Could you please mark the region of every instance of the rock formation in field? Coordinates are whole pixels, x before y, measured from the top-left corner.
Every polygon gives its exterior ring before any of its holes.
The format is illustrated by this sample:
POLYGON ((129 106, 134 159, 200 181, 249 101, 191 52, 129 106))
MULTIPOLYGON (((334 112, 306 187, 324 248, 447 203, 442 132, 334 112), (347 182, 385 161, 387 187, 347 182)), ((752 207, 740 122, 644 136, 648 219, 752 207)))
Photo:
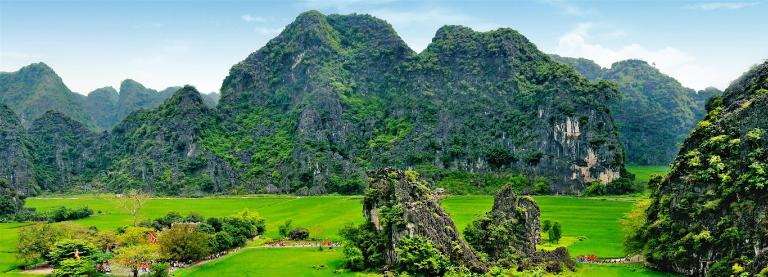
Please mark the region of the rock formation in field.
POLYGON ((25 135, 24 130, 19 119, 13 111, 4 104, 0 103, 0 178, 7 180, 14 191, 26 195, 35 195, 39 188, 33 174, 33 166, 25 135))
POLYGON ((492 210, 470 224, 464 231, 464 236, 468 243, 476 250, 487 254, 489 262, 497 264, 517 264, 524 258, 533 254, 536 250, 536 246, 540 241, 540 211, 538 206, 529 196, 517 197, 511 186, 506 186, 497 193, 492 210))
POLYGON ((633 239, 639 241, 647 261, 662 270, 689 275, 726 276, 741 274, 739 267, 753 276, 763 270, 768 271, 768 116, 768 62, 757 66, 731 84, 722 96, 711 101, 707 108, 708 113, 686 140, 668 176, 651 181, 652 201, 646 212, 646 223, 633 239))
POLYGON ((589 80, 605 80, 617 83, 622 96, 611 103, 610 107, 623 144, 626 148, 627 162, 634 164, 651 165, 669 164, 678 154, 679 147, 698 121, 704 117, 705 103, 712 96, 722 94, 718 89, 710 88, 698 92, 683 86, 675 79, 662 73, 652 65, 640 60, 627 60, 614 63, 611 68, 603 69, 591 60, 580 58, 570 58, 553 55, 553 59, 572 66, 589 80))
POLYGON ((438 199, 429 189, 415 171, 404 171, 387 168, 369 173, 370 186, 364 201, 363 211, 366 219, 375 226, 379 236, 384 237, 385 246, 384 253, 384 261, 392 268, 396 268, 399 260, 397 250, 400 242, 403 238, 418 236, 428 239, 438 251, 449 258, 453 263, 465 266, 473 271, 484 273, 487 269, 461 237, 455 225, 450 217, 441 207, 438 199))

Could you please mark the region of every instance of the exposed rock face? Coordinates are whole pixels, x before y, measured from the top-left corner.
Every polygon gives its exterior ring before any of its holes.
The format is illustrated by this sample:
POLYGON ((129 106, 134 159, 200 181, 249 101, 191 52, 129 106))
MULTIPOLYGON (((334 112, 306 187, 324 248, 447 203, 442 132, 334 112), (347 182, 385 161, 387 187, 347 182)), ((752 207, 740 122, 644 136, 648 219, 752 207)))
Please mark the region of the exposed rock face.
POLYGON ((540 211, 538 205, 528 196, 517 197, 511 186, 506 186, 497 193, 492 210, 487 213, 482 217, 472 222, 464 231, 464 237, 471 246, 476 250, 486 254, 490 263, 502 266, 508 266, 512 264, 520 264, 523 260, 536 252, 536 246, 540 241, 540 211))
POLYGON ((185 86, 168 99, 156 110, 148 110, 136 111, 115 127, 103 149, 112 159, 112 165, 109 174, 108 185, 117 190, 136 187, 162 194, 186 194, 198 192, 220 192, 224 186, 230 186, 230 176, 226 175, 231 172, 228 165, 199 146, 199 139, 204 130, 211 128, 213 116, 194 87, 185 86))
POLYGON ((540 210, 537 204, 529 196, 517 197, 511 186, 505 186, 495 195, 494 204, 491 213, 496 213, 504 216, 500 218, 507 220, 512 220, 518 224, 525 226, 524 231, 521 235, 520 246, 516 246, 517 249, 522 249, 529 254, 535 252, 537 244, 541 243, 540 232, 540 210))
POLYGON ((8 180, 13 190, 21 194, 28 195, 35 195, 38 190, 37 182, 34 177, 33 168, 24 131, 19 119, 13 111, 5 105, 0 102, 0 177, 8 180))
POLYGON ((563 57, 552 55, 555 60, 572 66, 589 80, 607 80, 617 83, 622 97, 611 103, 610 107, 620 134, 622 143, 627 147, 627 162, 635 164, 669 164, 676 156, 680 145, 698 121, 704 117, 705 103, 708 98, 723 93, 713 87, 698 92, 684 87, 676 80, 660 72, 653 66, 641 60, 627 60, 614 63, 610 68, 604 69, 589 59, 563 57))
POLYGON ((768 116, 768 63, 762 63, 732 83, 721 98, 717 98, 708 105, 708 114, 685 142, 670 172, 665 178, 651 181, 652 202, 647 211, 647 224, 638 232, 646 260, 661 269, 688 275, 726 276, 736 274, 730 270, 737 262, 753 276, 768 266, 768 163, 768 116))
POLYGON ((102 155, 98 153, 101 136, 91 131, 80 123, 59 112, 49 111, 34 121, 27 133, 31 143, 36 178, 41 189, 53 192, 60 192, 70 190, 89 191, 93 189, 91 181, 97 172, 107 164, 108 155, 102 155))
POLYGON ((386 236, 387 248, 384 254, 386 263, 390 265, 396 265, 398 261, 396 249, 403 237, 421 236, 430 240, 436 249, 456 263, 463 265, 476 272, 485 272, 487 268, 463 240, 451 218, 440 206, 439 200, 427 187, 415 171, 404 171, 387 168, 369 173, 370 189, 365 198, 363 210, 366 219, 372 223, 382 236, 386 236))
POLYGON ((365 182, 365 172, 368 168, 419 166, 451 172, 517 171, 547 178, 554 192, 579 193, 586 183, 598 179, 609 182, 618 178, 623 169, 623 152, 606 104, 618 92, 606 83, 594 84, 550 59, 519 33, 507 28, 483 33, 459 26, 447 26, 440 29, 427 49, 419 55, 410 50, 386 22, 366 15, 322 15, 316 11, 302 14, 276 38, 232 68, 222 87, 222 98, 217 110, 222 116, 226 131, 209 139, 232 141, 240 151, 211 149, 217 156, 234 158, 244 166, 238 170, 256 173, 242 176, 244 182, 263 187, 276 186, 284 191, 359 192, 365 182), (506 159, 491 160, 489 150, 495 145, 506 159), (269 161, 258 158, 260 152, 276 151, 269 161), (258 142, 266 140, 280 142, 274 145, 258 142))

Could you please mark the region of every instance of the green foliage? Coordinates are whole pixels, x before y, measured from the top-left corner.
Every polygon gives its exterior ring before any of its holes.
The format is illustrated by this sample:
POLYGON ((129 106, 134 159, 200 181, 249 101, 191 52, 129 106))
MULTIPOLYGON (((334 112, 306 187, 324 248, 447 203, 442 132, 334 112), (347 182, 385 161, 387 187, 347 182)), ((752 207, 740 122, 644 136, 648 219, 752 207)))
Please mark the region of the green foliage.
POLYGON ((158 246, 160 255, 166 259, 170 259, 182 261, 196 261, 208 255, 211 251, 208 242, 210 236, 197 230, 193 224, 175 224, 171 228, 160 233, 158 240, 158 246))
POLYGON ((664 270, 684 270, 692 274, 704 274, 701 263, 706 261, 711 265, 707 272, 713 276, 755 275, 762 263, 753 250, 757 245, 748 238, 768 237, 768 220, 758 214, 766 207, 766 174, 764 161, 768 158, 768 143, 761 130, 768 128, 768 123, 763 115, 768 108, 763 98, 755 92, 765 88, 768 77, 768 63, 756 67, 734 82, 723 96, 708 103, 708 114, 686 141, 669 174, 665 178, 658 177, 650 180, 651 202, 646 209, 644 224, 629 237, 627 244, 644 254, 647 261, 664 270))
POLYGON ((169 264, 166 262, 155 262, 151 264, 150 272, 147 277, 167 277, 170 275, 168 274, 169 264))
POLYGON ((291 229, 292 220, 290 219, 288 219, 282 224, 278 227, 279 233, 281 237, 287 237, 291 229))
POLYGON ((81 239, 63 239, 56 242, 53 246, 48 254, 48 258, 53 267, 58 267, 61 262, 66 259, 74 259, 77 251, 81 259, 89 260, 93 263, 92 256, 98 252, 98 249, 91 243, 81 239))
POLYGON ((536 194, 549 194, 550 192, 550 187, 549 182, 546 178, 542 177, 537 177, 534 181, 533 185, 533 189, 536 194))
POLYGON ((402 239, 400 244, 396 250, 399 258, 398 265, 401 270, 419 276, 442 276, 447 270, 450 265, 449 259, 441 253, 435 249, 431 242, 427 239, 422 237, 417 236, 415 237, 407 237, 402 239))
POLYGON ((541 230, 544 232, 548 232, 552 225, 552 221, 550 220, 543 220, 541 230))
POLYGON ((339 235, 343 238, 343 250, 345 258, 345 266, 350 269, 356 271, 360 271, 368 269, 380 269, 384 264, 384 258, 383 254, 386 247, 383 237, 378 234, 372 224, 368 223, 364 223, 357 226, 351 224, 344 227, 339 231, 339 235))
POLYGON ((551 243, 559 243, 559 242, 562 237, 562 228, 560 222, 555 221, 549 230, 548 233, 548 237, 551 243))
POLYGON ((503 265, 516 264, 524 254, 524 249, 516 249, 517 246, 522 245, 521 241, 524 241, 526 231, 524 225, 514 220, 506 220, 504 215, 493 213, 489 213, 471 222, 463 231, 464 238, 471 247, 475 250, 484 253, 489 258, 489 262, 503 265))
POLYGON ((58 222, 71 220, 75 220, 85 218, 93 214, 93 210, 87 207, 83 207, 74 209, 72 209, 62 206, 50 212, 48 216, 48 222, 58 222))
POLYGON ((302 228, 295 228, 288 233, 287 237, 291 239, 292 240, 304 240, 308 239, 310 234, 308 229, 302 228))
POLYGON ((140 245, 135 245, 119 248, 114 258, 116 263, 130 269, 133 273, 136 276, 141 265, 150 261, 156 260, 161 257, 158 254, 158 247, 153 244, 142 244, 140 245))
POLYGON ((86 259, 82 259, 68 258, 61 261, 55 268, 53 272, 52 276, 57 277, 69 277, 92 276, 98 276, 97 271, 97 267, 93 260, 86 259))

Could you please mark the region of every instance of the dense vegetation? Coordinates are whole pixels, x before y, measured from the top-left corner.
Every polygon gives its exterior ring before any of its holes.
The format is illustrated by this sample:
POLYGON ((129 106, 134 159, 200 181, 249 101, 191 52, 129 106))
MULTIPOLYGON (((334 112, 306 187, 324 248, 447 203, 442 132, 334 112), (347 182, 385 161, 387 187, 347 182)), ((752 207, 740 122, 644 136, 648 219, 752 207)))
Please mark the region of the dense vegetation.
POLYGON ((620 134, 621 141, 627 148, 626 154, 628 163, 644 165, 664 165, 670 163, 678 153, 679 147, 698 121, 703 118, 705 101, 715 95, 722 93, 713 87, 698 92, 682 86, 677 80, 660 72, 653 66, 641 60, 627 60, 614 63, 610 68, 604 69, 589 59, 552 56, 556 60, 572 66, 584 76, 592 80, 605 80, 615 82, 621 93, 621 97, 612 102, 610 107, 620 134))
MULTIPOLYGON (((323 15, 315 11, 303 13, 276 38, 232 68, 222 87, 222 103, 212 110, 204 104, 216 96, 202 96, 191 87, 155 92, 129 79, 122 83, 119 93, 109 87, 95 91, 84 106, 93 120, 81 120, 62 111, 36 115, 25 139, 19 139, 29 150, 14 145, 16 153, 15 164, 33 157, 34 169, 23 183, 32 194, 42 191, 120 191, 136 188, 158 194, 191 196, 214 193, 292 193, 303 195, 331 193, 362 194, 368 170, 389 166, 413 167, 451 192, 490 193, 511 179, 520 191, 540 193, 580 193, 595 182, 605 185, 628 176, 623 168, 624 152, 606 104, 619 93, 609 82, 591 82, 566 65, 559 64, 514 30, 502 29, 483 33, 459 26, 442 27, 426 50, 416 55, 385 21, 365 15, 323 15), (112 131, 95 135, 88 130, 112 127, 112 131)), ((55 79, 58 89, 70 93, 48 66, 37 64, 3 76, 24 76, 31 71, 40 71, 38 79, 55 79)))
POLYGON ((721 97, 714 98, 707 105, 708 113, 685 142, 667 177, 654 179, 649 183, 652 190, 651 202, 646 204, 647 209, 639 224, 633 230, 626 244, 630 249, 642 253, 648 261, 661 269, 690 275, 735 276, 755 275, 762 271, 768 274, 768 217, 765 212, 768 207, 768 174, 766 169, 768 158, 768 121, 764 115, 768 109, 768 62, 755 67, 732 84, 721 97))

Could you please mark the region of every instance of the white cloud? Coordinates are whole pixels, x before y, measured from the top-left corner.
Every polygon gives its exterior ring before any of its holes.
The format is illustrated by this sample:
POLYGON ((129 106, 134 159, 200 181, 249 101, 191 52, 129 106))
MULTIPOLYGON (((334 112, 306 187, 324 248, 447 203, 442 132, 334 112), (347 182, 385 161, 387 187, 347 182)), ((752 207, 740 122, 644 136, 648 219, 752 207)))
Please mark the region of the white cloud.
POLYGON ((556 52, 559 55, 571 57, 581 57, 591 59, 603 67, 610 67, 613 62, 629 59, 641 59, 655 65, 660 71, 675 78, 684 85, 696 89, 703 89, 709 86, 723 88, 727 86, 733 76, 727 76, 712 68, 700 64, 696 57, 673 47, 668 46, 658 49, 649 49, 641 45, 634 43, 615 48, 610 48, 590 41, 590 29, 594 27, 592 23, 583 23, 578 25, 570 32, 560 37, 556 52))
POLYGON ((265 22, 267 21, 266 18, 258 16, 254 16, 247 14, 243 15, 242 14, 241 18, 243 21, 250 22, 265 22))
POLYGON ((706 10, 704 11, 719 10, 723 9, 730 10, 734 10, 754 6, 758 4, 757 2, 707 2, 705 3, 700 3, 692 5, 686 6, 686 8, 693 9, 706 10))

